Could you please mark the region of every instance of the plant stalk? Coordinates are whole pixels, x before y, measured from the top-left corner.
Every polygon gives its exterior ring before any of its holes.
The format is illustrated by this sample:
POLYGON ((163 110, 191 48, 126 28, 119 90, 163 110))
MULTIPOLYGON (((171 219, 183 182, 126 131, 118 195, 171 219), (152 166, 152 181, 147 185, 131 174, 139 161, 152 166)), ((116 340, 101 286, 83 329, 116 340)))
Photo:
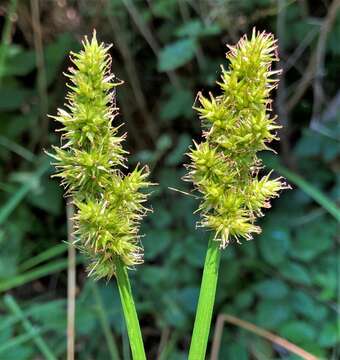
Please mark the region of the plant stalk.
POLYGON ((219 242, 214 240, 212 236, 209 241, 204 267, 200 291, 194 326, 191 342, 189 353, 189 360, 204 360, 206 352, 209 335, 214 304, 217 284, 220 260, 221 252, 219 248, 219 242))
POLYGON ((68 243, 68 263, 67 286, 67 360, 74 360, 75 356, 75 313, 76 305, 75 301, 76 293, 76 252, 75 248, 73 244, 74 240, 74 207, 72 203, 72 199, 68 198, 66 207, 67 213, 67 221, 68 243))
POLYGON ((133 298, 130 284, 126 267, 119 258, 117 259, 116 268, 116 277, 125 319, 133 360, 146 360, 146 357, 143 342, 141 331, 135 306, 133 298))

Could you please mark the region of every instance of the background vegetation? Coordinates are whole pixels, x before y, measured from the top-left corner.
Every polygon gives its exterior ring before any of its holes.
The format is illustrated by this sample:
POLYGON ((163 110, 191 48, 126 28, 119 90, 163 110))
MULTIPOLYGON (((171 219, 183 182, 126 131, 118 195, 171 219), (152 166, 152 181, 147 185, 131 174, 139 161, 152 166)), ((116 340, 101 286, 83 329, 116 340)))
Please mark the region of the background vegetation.
MULTIPOLYGON (((151 1, 115 0, 88 1, 46 0, 1 1, 0 96, 0 359, 48 359, 51 353, 63 360, 66 350, 66 246, 62 243, 67 237, 65 205, 62 190, 50 176, 53 170, 42 150, 59 141, 53 123, 45 114, 55 114, 65 95, 65 77, 61 74, 71 65, 67 55, 70 50, 78 50, 81 37, 96 28, 100 40, 113 44, 113 72, 127 83, 118 89, 118 103, 128 136, 126 146, 132 155, 130 161, 150 164, 153 180, 159 184, 149 202, 154 211, 143 224, 145 264, 131 275, 149 359, 186 359, 208 234, 195 228, 197 200, 168 188, 189 192, 191 187, 180 179, 186 173, 183 164, 189 160, 183 155, 193 139, 200 139, 200 123, 192 107, 197 92, 215 90, 220 64, 225 64, 226 43, 234 44, 243 33, 249 33, 253 26, 273 32, 279 39, 281 62, 278 66, 284 70, 273 107, 283 125, 281 146, 275 144, 281 160, 275 163, 269 155, 264 158, 293 184, 293 190, 284 192, 263 223, 263 235, 240 246, 231 245, 223 252, 215 313, 234 315, 280 335, 321 358, 336 359, 340 357, 339 302, 339 239, 336 234, 338 224, 340 132, 339 115, 340 96, 336 80, 339 72, 340 38, 339 1, 277 0, 155 0, 151 1)), ((76 350, 78 359, 109 359, 116 342, 122 358, 129 359, 128 341, 114 281, 94 284, 83 271, 82 258, 77 257, 76 350)), ((294 359, 287 350, 226 323, 221 344, 220 359, 294 359)))

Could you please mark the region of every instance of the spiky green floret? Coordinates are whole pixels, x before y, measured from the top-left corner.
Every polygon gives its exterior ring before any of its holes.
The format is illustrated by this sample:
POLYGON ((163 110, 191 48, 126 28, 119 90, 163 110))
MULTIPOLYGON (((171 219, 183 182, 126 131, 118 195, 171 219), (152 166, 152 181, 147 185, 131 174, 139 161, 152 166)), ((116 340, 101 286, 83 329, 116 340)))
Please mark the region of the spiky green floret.
POLYGON ((61 177, 61 183, 67 190, 67 194, 72 196, 76 211, 74 219, 76 228, 76 244, 90 259, 89 272, 98 278, 105 277, 109 278, 115 274, 115 264, 118 257, 129 267, 143 262, 143 253, 138 236, 140 220, 148 210, 143 206, 147 195, 140 191, 150 185, 147 180, 148 172, 147 168, 137 168, 125 177, 119 168, 125 165, 125 152, 120 145, 125 136, 118 136, 118 127, 114 127, 112 123, 119 110, 115 107, 114 88, 121 83, 110 73, 111 59, 108 51, 110 47, 98 43, 95 32, 90 42, 85 36, 82 52, 76 54, 72 53, 73 66, 66 75, 71 82, 68 86, 70 90, 66 97, 67 101, 66 109, 59 109, 57 117, 52 117, 63 125, 62 147, 54 147, 55 153, 50 155, 56 160, 55 166, 59 172, 53 176, 61 177))
POLYGON ((275 117, 270 117, 271 104, 270 93, 277 85, 278 80, 272 77, 280 71, 271 71, 271 62, 278 61, 276 41, 272 35, 264 32, 260 33, 254 30, 250 39, 244 36, 235 47, 229 46, 230 51, 226 54, 230 65, 227 71, 222 66, 222 80, 218 83, 222 92, 220 96, 214 97, 211 93, 207 99, 199 92, 198 99, 201 106, 196 108, 203 122, 205 141, 199 144, 195 143, 189 154, 192 163, 187 167, 191 170, 186 179, 191 180, 202 194, 202 200, 199 210, 203 216, 200 225, 215 232, 215 239, 221 242, 223 249, 233 237, 238 241, 242 238, 249 240, 254 233, 260 233, 261 229, 255 223, 257 217, 263 215, 262 209, 270 207, 270 199, 276 197, 281 190, 287 187, 280 178, 270 180, 269 175, 259 178, 261 163, 256 154, 263 150, 270 150, 267 145, 273 140, 278 139, 275 131, 280 127, 275 124, 275 117))

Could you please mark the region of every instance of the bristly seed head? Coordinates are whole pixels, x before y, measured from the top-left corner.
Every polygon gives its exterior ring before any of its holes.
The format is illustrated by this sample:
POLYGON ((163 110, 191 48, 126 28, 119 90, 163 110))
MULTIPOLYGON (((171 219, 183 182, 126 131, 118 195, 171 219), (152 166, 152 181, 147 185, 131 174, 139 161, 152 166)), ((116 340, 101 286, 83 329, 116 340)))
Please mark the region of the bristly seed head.
POLYGON ((215 240, 220 241, 222 248, 226 247, 233 237, 238 243, 242 237, 248 241, 253 235, 261 232, 260 226, 255 225, 256 218, 263 215, 262 209, 270 207, 270 199, 278 196, 279 191, 288 187, 281 178, 269 179, 269 174, 259 179, 259 171, 262 167, 257 155, 260 150, 271 150, 267 144, 274 140, 278 140, 276 130, 281 127, 275 123, 275 117, 270 116, 271 106, 270 92, 277 86, 278 80, 272 77, 281 72, 271 70, 272 62, 278 61, 276 41, 272 35, 264 32, 258 32, 254 29, 250 40, 245 35, 234 47, 228 46, 230 50, 226 56, 229 63, 229 70, 222 69, 222 80, 218 83, 222 91, 221 95, 214 97, 211 93, 207 99, 199 92, 198 97, 201 106, 196 108, 203 122, 204 131, 203 136, 205 140, 199 144, 195 143, 189 154, 192 163, 188 166, 189 172, 185 179, 194 183, 202 195, 202 200, 199 210, 203 218, 199 225, 215 232, 215 240))
POLYGON ((50 154, 56 161, 55 165, 58 171, 54 176, 61 178, 61 183, 66 189, 67 195, 72 196, 76 211, 74 219, 76 228, 76 244, 85 255, 90 259, 89 272, 97 278, 111 278, 115 273, 115 264, 118 257, 125 265, 132 266, 143 262, 143 251, 139 244, 139 223, 147 210, 144 206, 147 195, 139 190, 151 185, 147 180, 148 171, 146 167, 135 169, 125 177, 119 168, 126 163, 126 153, 122 148, 121 143, 126 136, 117 136, 119 126, 115 128, 112 123, 118 112, 115 102, 115 87, 121 84, 110 71, 111 65, 111 58, 108 51, 110 47, 97 42, 95 30, 92 39, 83 41, 83 50, 79 53, 71 53, 71 59, 74 65, 66 75, 69 79, 66 109, 59 109, 57 116, 52 117, 62 124, 62 143, 60 147, 54 147, 54 154, 50 154))

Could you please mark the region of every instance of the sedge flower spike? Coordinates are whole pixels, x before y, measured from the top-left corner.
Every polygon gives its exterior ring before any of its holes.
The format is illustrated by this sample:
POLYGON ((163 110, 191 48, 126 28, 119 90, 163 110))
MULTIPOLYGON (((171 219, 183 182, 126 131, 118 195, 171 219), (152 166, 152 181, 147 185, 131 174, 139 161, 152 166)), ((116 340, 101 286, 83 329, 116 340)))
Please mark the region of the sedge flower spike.
POLYGON ((67 195, 71 196, 77 212, 74 218, 76 229, 75 234, 77 239, 75 243, 90 260, 89 271, 97 278, 111 278, 115 273, 118 260, 128 267, 143 262, 143 253, 139 243, 139 222, 146 212, 144 205, 147 195, 139 190, 148 187, 148 169, 137 167, 127 176, 119 169, 126 164, 125 153, 121 144, 125 136, 118 136, 118 127, 113 126, 113 121, 118 114, 118 109, 115 105, 115 88, 121 84, 110 71, 111 59, 108 51, 110 47, 98 42, 95 31, 90 41, 85 37, 81 53, 70 53, 73 66, 66 75, 70 80, 65 109, 58 109, 58 115, 53 118, 62 124, 62 146, 54 148, 55 153, 51 155, 56 161, 55 165, 58 173, 53 176, 61 177, 61 183, 67 190, 67 195))
POLYGON ((225 248, 233 237, 239 243, 241 238, 249 240, 253 235, 261 232, 260 227, 255 224, 256 218, 263 215, 262 210, 270 207, 270 199, 278 196, 279 192, 288 186, 280 178, 270 179, 269 175, 260 178, 259 172, 262 167, 261 162, 257 156, 258 151, 269 150, 268 144, 274 139, 278 140, 276 130, 280 127, 275 122, 275 117, 270 116, 271 104, 270 93, 277 85, 278 81, 274 76, 281 71, 271 71, 272 62, 278 61, 276 41, 272 35, 264 32, 260 33, 254 29, 252 35, 249 39, 244 35, 235 47, 229 46, 230 51, 226 55, 229 65, 228 71, 222 67, 222 77, 219 83, 221 94, 215 97, 211 94, 208 98, 199 93, 198 98, 201 107, 195 109, 199 112, 204 129, 203 136, 205 140, 201 144, 196 144, 189 154, 192 163, 188 166, 190 171, 186 179, 192 181, 202 195, 202 201, 199 210, 202 216, 199 225, 213 231, 215 235, 215 240, 220 241, 220 248, 225 248))

